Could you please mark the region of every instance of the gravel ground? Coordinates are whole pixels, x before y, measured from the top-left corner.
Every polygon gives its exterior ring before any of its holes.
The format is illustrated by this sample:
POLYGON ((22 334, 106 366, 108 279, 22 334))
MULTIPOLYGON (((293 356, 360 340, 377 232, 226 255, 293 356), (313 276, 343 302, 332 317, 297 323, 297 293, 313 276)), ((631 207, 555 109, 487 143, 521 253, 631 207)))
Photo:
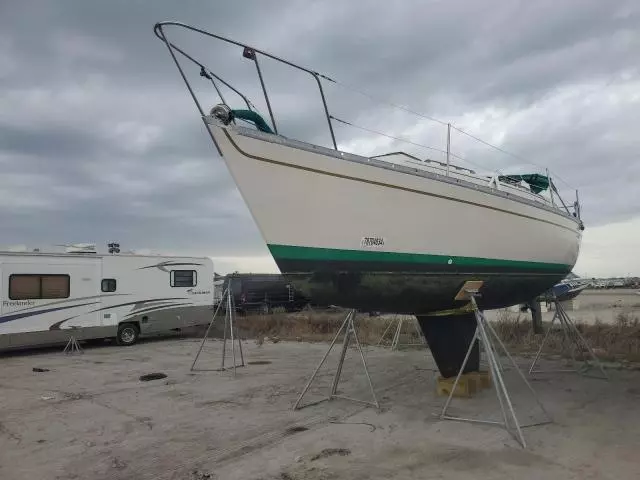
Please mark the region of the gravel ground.
MULTIPOLYGON (((440 420, 436 416, 445 399, 435 395, 433 362, 426 350, 393 351, 369 346, 365 352, 382 409, 378 410, 340 399, 313 405, 294 412, 291 408, 327 344, 243 342, 246 360, 253 363, 232 373, 212 371, 219 366, 222 342, 209 340, 197 366, 204 371, 189 372, 199 340, 175 339, 145 341, 132 347, 88 347, 83 355, 65 356, 57 349, 6 354, 0 358, 0 480, 132 479, 243 480, 436 478, 469 479, 635 479, 640 477, 640 371, 611 370, 611 382, 572 374, 538 375, 532 383, 555 422, 525 429, 528 448, 522 450, 510 435, 500 427, 440 420), (141 382, 140 375, 162 372, 166 377, 141 382)), ((472 399, 455 399, 450 412, 476 418, 501 418, 494 392, 488 389, 472 399)), ((350 349, 340 385, 341 393, 363 399, 371 398, 357 351, 350 349)), ((545 419, 527 390, 511 369, 505 376, 522 423, 545 419)), ((327 395, 338 356, 332 354, 307 397, 309 402, 327 395)), ((541 367, 558 367, 560 360, 546 359, 541 367)), ((520 358, 523 368, 529 360, 520 358)))

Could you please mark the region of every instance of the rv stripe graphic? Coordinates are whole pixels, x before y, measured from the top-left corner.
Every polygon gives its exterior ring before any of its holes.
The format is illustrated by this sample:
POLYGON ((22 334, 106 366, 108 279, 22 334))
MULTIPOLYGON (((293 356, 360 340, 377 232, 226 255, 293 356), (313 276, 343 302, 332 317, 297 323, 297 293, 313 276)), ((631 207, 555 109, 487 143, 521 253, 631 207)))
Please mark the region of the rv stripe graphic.
MULTIPOLYGON (((98 309, 92 310, 86 313, 93 313, 105 310, 108 310, 124 306, 141 304, 160 301, 177 300, 188 300, 187 298, 175 297, 170 298, 165 298, 142 300, 141 302, 140 300, 119 304, 106 306, 98 309)), ((59 330, 61 325, 66 322, 78 316, 73 316, 53 324, 49 328, 49 330, 59 330)))
POLYGON ((68 306, 59 307, 36 311, 22 312, 8 315, 0 317, 0 323, 4 323, 15 320, 19 319, 51 312, 69 309, 78 307, 82 306, 93 305, 101 302, 90 302, 88 303, 80 304, 68 306))

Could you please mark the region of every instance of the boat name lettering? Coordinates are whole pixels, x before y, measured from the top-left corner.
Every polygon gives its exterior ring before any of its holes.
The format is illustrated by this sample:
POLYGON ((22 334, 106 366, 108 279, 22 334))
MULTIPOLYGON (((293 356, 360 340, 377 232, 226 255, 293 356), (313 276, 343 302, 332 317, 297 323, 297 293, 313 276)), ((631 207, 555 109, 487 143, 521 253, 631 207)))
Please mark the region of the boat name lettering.
POLYGON ((189 288, 188 290, 187 288, 187 293, 189 294, 196 295, 200 295, 209 294, 212 292, 209 290, 204 290, 189 288))
POLYGON ((385 242, 384 238, 382 237, 374 236, 371 236, 367 237, 363 237, 361 241, 361 247, 380 247, 384 246, 385 242))
POLYGON ((36 305, 34 304, 36 303, 31 300, 27 300, 7 301, 6 300, 2 302, 2 306, 5 307, 19 307, 23 306, 28 307, 36 305))

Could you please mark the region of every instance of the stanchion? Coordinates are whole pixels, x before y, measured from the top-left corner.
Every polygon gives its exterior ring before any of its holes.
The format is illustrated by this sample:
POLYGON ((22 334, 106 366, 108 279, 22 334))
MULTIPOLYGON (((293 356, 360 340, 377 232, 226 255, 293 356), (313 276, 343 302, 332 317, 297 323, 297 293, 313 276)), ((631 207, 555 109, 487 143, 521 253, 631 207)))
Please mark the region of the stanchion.
MULTIPOLYGON (((561 328, 565 342, 574 344, 578 352, 582 352, 583 347, 587 351, 601 372, 604 379, 609 379, 607 374, 595 353, 566 312, 558 299, 554 297, 553 302, 555 312, 550 325, 533 361, 529 369, 529 374, 542 373, 583 372, 585 368, 578 370, 577 368, 569 369, 563 369, 543 370, 535 369, 546 343, 557 319, 561 328)), ((571 345, 569 345, 569 350, 572 360, 573 365, 575 368, 576 360, 571 345)), ((589 368, 588 362, 584 362, 583 367, 589 368)))
POLYGON ((83 354, 84 352, 75 336, 72 334, 69 339, 63 351, 64 354, 72 354, 72 355, 76 353, 83 354))
POLYGON ((478 288, 465 290, 473 308, 477 324, 475 333, 449 395, 439 417, 444 420, 454 420, 503 426, 525 449, 527 445, 521 430, 526 427, 550 423, 550 417, 544 408, 535 391, 488 321, 477 305, 475 297, 478 293, 478 288), (448 415, 447 412, 476 340, 478 340, 485 353, 503 418, 503 422, 489 420, 466 418, 448 415), (517 418, 510 396, 503 377, 503 370, 496 356, 496 347, 494 340, 505 354, 515 370, 524 382, 548 420, 543 422, 539 422, 526 425, 521 425, 517 418), (511 419, 515 432, 511 428, 509 419, 511 419))
POLYGON ((407 319, 405 315, 394 315, 387 325, 377 344, 379 346, 383 345, 388 332, 392 330, 393 325, 397 320, 397 323, 391 343, 391 350, 396 351, 400 344, 399 342, 405 320, 413 321, 412 323, 420 339, 420 343, 402 344, 406 346, 427 346, 427 342, 417 324, 417 320, 413 316, 412 319, 407 319))
POLYGON ((236 373, 236 368, 245 366, 241 340, 238 334, 236 320, 235 304, 231 287, 231 280, 225 290, 222 297, 206 330, 200 346, 191 366, 191 371, 224 371, 229 369, 233 369, 234 377, 236 373), (210 331, 221 308, 226 302, 226 306, 222 351, 221 366, 219 369, 196 369, 195 367, 208 337, 210 331), (228 331, 230 332, 230 336, 232 352, 233 365, 230 367, 225 366, 228 331), (237 341, 241 362, 237 365, 236 356, 236 341, 237 341))
POLYGON ((354 319, 356 314, 355 310, 350 310, 321 361, 316 368, 292 409, 295 410, 336 398, 343 399, 380 408, 374 389, 369 373, 365 357, 355 329, 354 319), (368 383, 373 397, 373 401, 365 401, 336 394, 351 337, 353 337, 361 358, 368 383), (344 338, 340 357, 336 372, 331 387, 330 393, 328 397, 318 401, 301 406, 300 403, 312 384, 318 373, 330 354, 340 335, 344 330, 344 338))

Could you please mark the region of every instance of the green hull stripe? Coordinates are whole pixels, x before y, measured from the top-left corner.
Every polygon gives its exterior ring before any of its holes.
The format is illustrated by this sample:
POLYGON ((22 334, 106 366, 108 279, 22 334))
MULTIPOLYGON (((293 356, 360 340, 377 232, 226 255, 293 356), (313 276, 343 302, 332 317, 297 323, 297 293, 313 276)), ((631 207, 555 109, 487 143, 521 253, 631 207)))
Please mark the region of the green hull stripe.
POLYGON ((336 249, 269 244, 268 246, 274 259, 303 260, 326 261, 350 261, 429 264, 442 265, 450 265, 470 267, 502 267, 526 269, 534 269, 548 271, 567 272, 571 270, 571 266, 564 264, 527 261, 441 255, 391 252, 363 250, 336 249), (452 263, 448 264, 451 259, 452 263))

